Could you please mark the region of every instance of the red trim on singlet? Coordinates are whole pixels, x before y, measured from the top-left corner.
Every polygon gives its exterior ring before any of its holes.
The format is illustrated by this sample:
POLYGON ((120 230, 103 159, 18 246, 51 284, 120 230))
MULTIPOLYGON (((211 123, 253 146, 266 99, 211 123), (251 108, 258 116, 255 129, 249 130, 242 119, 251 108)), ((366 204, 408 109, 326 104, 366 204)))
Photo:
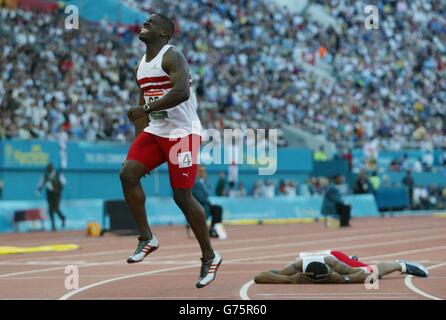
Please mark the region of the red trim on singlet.
POLYGON ((141 85, 139 86, 149 83, 154 83, 170 81, 170 77, 168 76, 162 76, 158 77, 148 77, 142 78, 137 81, 138 85, 141 85))
POLYGON ((332 255, 340 261, 345 263, 346 264, 351 267, 357 268, 360 267, 368 267, 368 264, 363 263, 363 262, 351 259, 351 258, 344 253, 339 251, 335 251, 333 250, 329 253, 332 255))
POLYGON ((168 89, 172 89, 173 87, 174 86, 171 83, 163 85, 158 85, 148 86, 141 89, 145 92, 151 90, 157 90, 168 89))

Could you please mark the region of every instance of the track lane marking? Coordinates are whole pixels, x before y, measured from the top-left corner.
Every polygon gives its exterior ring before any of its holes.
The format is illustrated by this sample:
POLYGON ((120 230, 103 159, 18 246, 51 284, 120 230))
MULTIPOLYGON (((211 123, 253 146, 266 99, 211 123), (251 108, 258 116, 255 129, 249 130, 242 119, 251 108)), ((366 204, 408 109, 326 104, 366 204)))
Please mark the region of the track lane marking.
MULTIPOLYGON (((442 298, 440 298, 432 295, 416 287, 412 282, 413 275, 407 275, 404 280, 405 285, 411 290, 416 293, 427 298, 434 300, 445 300, 442 298)), ((427 269, 429 270, 437 268, 444 266, 446 266, 446 263, 441 263, 428 267, 427 269)))
MULTIPOLYGON (((299 245, 330 243, 331 244, 336 241, 365 240, 372 238, 379 238, 383 236, 380 234, 366 236, 352 237, 351 236, 342 238, 321 240, 319 241, 310 241, 300 242, 299 245)), ((236 249, 226 249, 218 251, 221 252, 231 252, 229 253, 244 251, 251 251, 259 248, 263 249, 268 248, 279 248, 296 246, 296 243, 291 243, 287 242, 282 244, 266 246, 253 246, 236 249)), ((414 241, 411 239, 406 239, 404 240, 388 241, 371 244, 365 244, 349 246, 345 246, 339 245, 338 248, 343 249, 352 249, 373 247, 381 245, 385 246, 389 244, 400 244, 414 241)), ((0 278, 19 275, 60 270, 64 270, 66 266, 59 267, 40 269, 4 274, 0 274, 0 278)), ((109 261, 95 262, 77 265, 79 267, 91 267, 117 264, 125 264, 123 259, 109 261)), ((154 261, 183 257, 189 257, 190 253, 186 254, 180 254, 153 258, 154 261)), ((293 256, 297 254, 293 253, 287 253, 272 256, 270 255, 258 257, 259 259, 266 258, 272 258, 293 256)), ((427 241, 435 239, 439 239, 446 238, 445 234, 440 236, 432 236, 416 239, 419 241, 425 240, 427 241)), ((391 235, 397 235, 401 233, 407 236, 408 232, 402 232, 396 233, 391 235)), ((256 258, 248 258, 247 261, 252 260, 256 260, 256 258)), ((409 232, 410 233, 418 233, 420 230, 409 232)))
MULTIPOLYGON (((366 257, 362 258, 362 259, 366 260, 379 258, 384 257, 393 256, 411 253, 416 252, 414 253, 422 252, 439 250, 444 249, 446 248, 446 246, 440 246, 438 247, 433 247, 420 249, 416 250, 402 251, 386 254, 366 257)), ((251 300, 248 294, 249 288, 254 284, 254 280, 251 280, 242 285, 242 286, 239 292, 239 296, 244 300, 251 300)), ((420 294, 424 295, 421 290, 420 290, 413 285, 411 281, 412 276, 406 276, 405 281, 405 282, 407 286, 406 279, 409 277, 410 284, 412 284, 413 288, 408 288, 420 294), (415 290, 412 289, 414 288, 415 290)), ((429 267, 427 268, 429 269, 446 265, 446 263, 442 263, 437 265, 429 267)), ((313 250, 316 251, 321 251, 319 250, 313 250)))
MULTIPOLYGON (((218 244, 222 245, 231 245, 248 242, 248 243, 277 240, 283 239, 288 240, 293 237, 292 235, 290 236, 275 236, 259 238, 255 238, 235 240, 227 240, 218 244)), ((412 224, 399 225, 397 228, 413 226, 417 228, 403 229, 397 233, 402 233, 424 231, 428 228, 430 230, 438 228, 442 229, 446 226, 439 226, 438 223, 428 222, 421 224, 410 223, 412 224)), ((100 252, 80 253, 61 255, 57 255, 58 259, 77 257, 85 257, 106 255, 124 252, 128 252, 128 249, 120 249, 118 250, 112 250, 100 252)), ((395 228, 394 226, 382 227, 377 226, 372 228, 356 229, 354 234, 349 234, 349 237, 355 238, 361 235, 365 229, 369 233, 379 229, 381 235, 394 234, 395 228), (389 232, 381 232, 384 230, 389 230, 389 232), (357 230, 358 236, 356 233, 357 230)), ((310 237, 299 238, 301 236, 296 236, 296 241, 306 240, 306 238, 313 238, 311 237, 338 235, 340 231, 325 231, 327 230, 315 233, 303 234, 310 237)), ((162 250, 196 248, 196 244, 192 244, 188 245, 182 245, 164 246, 162 250)), ((21 258, 3 261, 0 261, 0 265, 12 262, 25 262, 30 258, 21 258)), ((56 256, 47 256, 45 257, 38 257, 32 260, 36 261, 39 260, 52 259, 56 256)), ((323 240, 334 240, 328 238, 323 240)))
MULTIPOLYGON (((95 287, 117 281, 124 280, 136 277, 143 276, 179 270, 186 269, 198 266, 201 266, 201 264, 196 264, 194 265, 182 266, 178 267, 161 269, 145 272, 119 277, 109 279, 88 285, 68 293, 59 298, 59 300, 66 300, 79 293, 95 287)), ((412 242, 412 239, 406 239, 408 240, 385 241, 385 242, 369 244, 350 246, 355 248, 360 247, 374 247, 380 245, 384 246, 397 244, 401 243, 412 242)), ((272 258, 284 255, 265 255, 267 256, 233 259, 227 260, 227 263, 231 263, 243 261, 247 261, 266 258, 272 258)), ((446 236, 432 236, 434 237, 417 238, 418 241, 429 239, 429 240, 439 238, 446 238, 446 236)), ((286 255, 296 255, 294 254, 288 254, 286 255)), ((248 285, 247 290, 250 289, 248 285)), ((342 248, 348 248, 347 246, 342 248)))

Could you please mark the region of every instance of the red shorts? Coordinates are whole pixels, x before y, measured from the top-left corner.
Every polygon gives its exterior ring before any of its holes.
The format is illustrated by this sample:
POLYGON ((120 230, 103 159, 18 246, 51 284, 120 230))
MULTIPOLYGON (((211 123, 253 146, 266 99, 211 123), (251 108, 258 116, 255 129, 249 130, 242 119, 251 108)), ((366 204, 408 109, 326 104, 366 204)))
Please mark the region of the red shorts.
POLYGON ((201 136, 194 134, 181 138, 173 139, 157 136, 147 132, 143 132, 134 139, 127 156, 127 160, 133 160, 142 164, 147 168, 147 172, 151 171, 162 164, 167 161, 168 165, 170 182, 172 188, 192 188, 194 184, 197 173, 197 163, 198 153, 201 142, 201 136))

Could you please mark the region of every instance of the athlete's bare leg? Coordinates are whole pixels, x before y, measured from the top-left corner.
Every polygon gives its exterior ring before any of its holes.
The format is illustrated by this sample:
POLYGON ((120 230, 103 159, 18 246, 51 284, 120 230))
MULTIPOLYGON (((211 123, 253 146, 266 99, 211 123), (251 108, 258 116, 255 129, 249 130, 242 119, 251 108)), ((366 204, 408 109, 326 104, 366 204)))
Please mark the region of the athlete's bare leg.
POLYGON ((145 240, 148 240, 152 239, 152 233, 148 224, 148 223, 145 205, 146 196, 139 180, 147 173, 147 168, 139 162, 132 160, 125 161, 120 173, 120 178, 126 203, 130 209, 137 224, 140 233, 140 237, 145 240))
POLYGON ((380 263, 376 264, 377 267, 379 272, 379 276, 381 277, 388 274, 395 272, 401 272, 402 270, 402 268, 400 264, 395 262, 382 262, 384 263, 380 263))
POLYGON ((173 197, 175 202, 181 210, 185 216, 195 236, 199 243, 202 252, 203 260, 210 260, 214 258, 214 251, 211 244, 210 240, 207 226, 205 218, 205 213, 204 209, 197 200, 193 197, 191 189, 181 188, 173 188, 173 197))

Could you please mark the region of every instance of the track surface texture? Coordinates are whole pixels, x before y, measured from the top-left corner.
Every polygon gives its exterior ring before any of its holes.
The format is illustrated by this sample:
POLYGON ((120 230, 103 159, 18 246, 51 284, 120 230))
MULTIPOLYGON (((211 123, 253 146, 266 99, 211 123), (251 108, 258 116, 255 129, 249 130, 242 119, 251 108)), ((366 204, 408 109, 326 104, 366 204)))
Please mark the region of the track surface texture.
POLYGON ((81 232, 6 234, 0 235, 0 246, 36 246, 48 244, 73 243, 81 245, 81 249, 76 251, 21 254, 0 256, 0 299, 207 299, 211 300, 224 299, 306 299, 361 299, 446 299, 446 219, 429 216, 353 219, 351 229, 328 229, 321 222, 309 224, 227 226, 229 240, 213 240, 214 247, 221 253, 224 260, 215 281, 206 288, 196 289, 195 284, 200 268, 200 251, 195 239, 187 238, 184 226, 165 226, 152 228, 160 242, 160 248, 139 264, 127 265, 126 259, 136 247, 137 238, 132 236, 120 236, 109 234, 99 238, 88 238, 81 232), (251 281, 257 272, 269 269, 278 269, 294 260, 300 251, 317 251, 326 249, 335 249, 358 255, 360 259, 370 263, 403 259, 422 262, 430 269, 430 278, 414 278, 397 273, 392 274, 380 280, 378 289, 366 289, 365 284, 329 285, 258 285, 251 281), (77 266, 79 274, 79 289, 66 289, 67 266, 77 266))

